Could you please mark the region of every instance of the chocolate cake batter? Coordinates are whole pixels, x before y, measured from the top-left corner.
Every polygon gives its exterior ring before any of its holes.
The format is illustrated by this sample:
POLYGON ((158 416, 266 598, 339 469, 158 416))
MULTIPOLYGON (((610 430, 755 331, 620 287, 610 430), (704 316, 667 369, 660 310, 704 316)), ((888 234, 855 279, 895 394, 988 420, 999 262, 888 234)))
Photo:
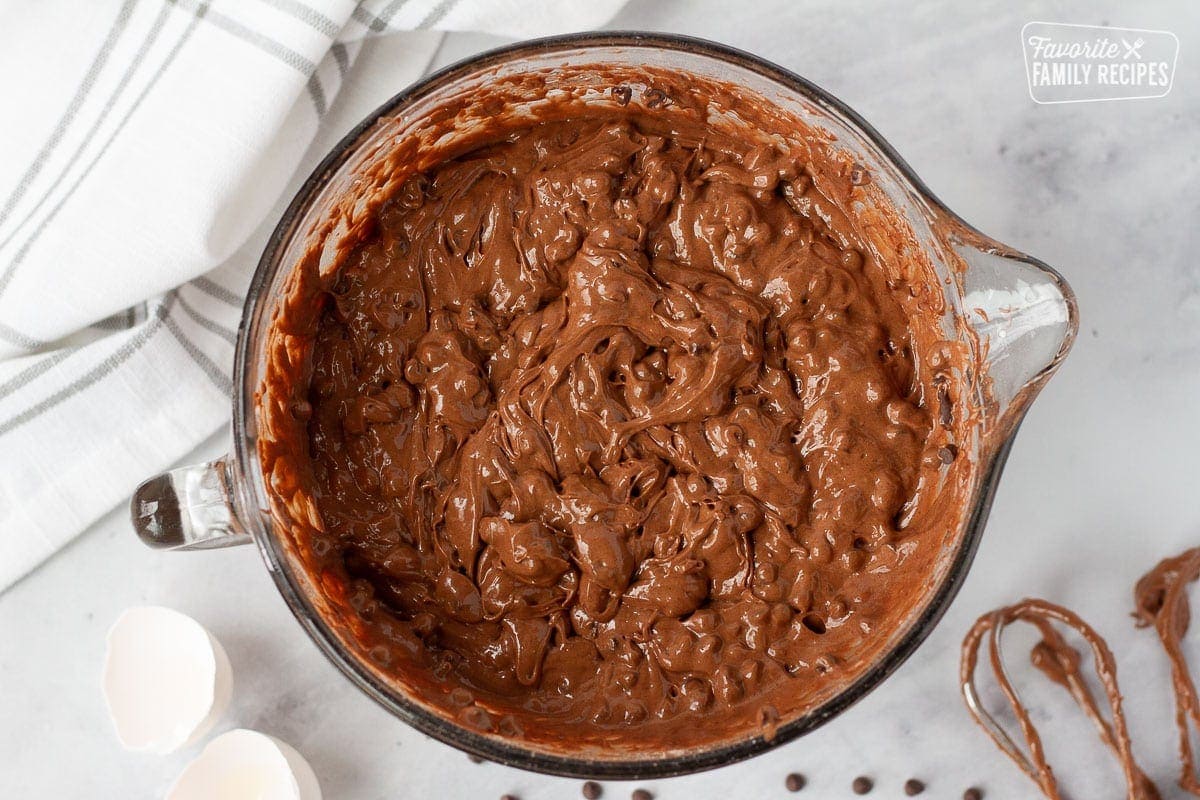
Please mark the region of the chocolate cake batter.
POLYGON ((262 451, 275 491, 294 499, 295 536, 323 593, 352 605, 351 638, 374 663, 438 712, 483 731, 550 745, 674 749, 750 735, 773 736, 775 726, 846 686, 891 642, 935 581, 939 560, 958 540, 960 468, 955 351, 942 342, 940 292, 917 288, 912 266, 880 263, 854 208, 871 179, 862 167, 831 158, 817 142, 792 147, 755 129, 718 130, 690 110, 681 85, 630 101, 629 86, 617 86, 605 108, 556 107, 535 120, 496 122, 396 184, 335 270, 298 269, 292 304, 279 317, 262 451))

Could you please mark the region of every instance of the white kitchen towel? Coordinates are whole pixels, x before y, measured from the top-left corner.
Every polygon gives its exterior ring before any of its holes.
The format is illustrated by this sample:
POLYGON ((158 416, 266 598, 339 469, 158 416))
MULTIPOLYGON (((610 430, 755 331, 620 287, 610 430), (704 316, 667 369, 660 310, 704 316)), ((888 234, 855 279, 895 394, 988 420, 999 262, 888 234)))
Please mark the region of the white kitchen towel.
POLYGON ((183 0, 43 0, 0 6, 0 76, 7 121, 0 130, 0 320, 0 591, 111 509, 126 501, 138 481, 172 465, 229 419, 232 349, 243 296, 265 228, 302 176, 297 172, 343 82, 361 80, 385 81, 390 96, 424 73, 441 39, 436 30, 475 30, 520 38, 596 27, 612 17, 622 0, 183 0), (401 37, 405 50, 384 75, 357 76, 354 65, 365 36, 401 37))

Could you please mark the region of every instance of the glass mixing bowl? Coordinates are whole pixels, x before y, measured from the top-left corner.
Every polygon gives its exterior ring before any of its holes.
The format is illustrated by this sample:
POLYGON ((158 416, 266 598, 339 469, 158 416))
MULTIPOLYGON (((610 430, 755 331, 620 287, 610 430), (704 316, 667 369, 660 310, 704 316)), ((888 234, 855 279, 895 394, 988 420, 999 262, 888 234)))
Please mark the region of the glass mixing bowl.
MULTIPOLYGON (((250 286, 237 341, 232 407, 233 445, 227 458, 158 475, 138 488, 131 506, 137 534, 155 548, 199 549, 254 542, 296 620, 334 664, 367 695, 412 726, 458 748, 498 762, 536 771, 579 777, 642 778, 676 775, 732 763, 792 740, 829 721, 886 679, 926 638, 962 585, 983 530, 997 482, 1020 419, 1069 349, 1077 328, 1076 302, 1068 286, 1053 269, 976 231, 937 200, 888 143, 850 108, 809 81, 750 54, 709 42, 659 34, 597 33, 543 39, 494 50, 435 73, 389 100, 343 139, 305 183, 273 232, 250 286), (289 272, 317 236, 328 245, 347 233, 354 220, 329 221, 335 199, 355 191, 370 171, 406 136, 430 132, 435 110, 454 100, 469 110, 474 89, 535 71, 576 86, 581 72, 596 66, 657 68, 726 82, 767 100, 825 135, 867 171, 932 269, 945 302, 944 330, 975 354, 976 374, 963 376, 976 425, 960 449, 973 466, 960 530, 924 598, 871 667, 797 717, 783 720, 770 742, 758 734, 682 751, 632 752, 540 747, 463 726, 414 698, 345 642, 310 575, 299 565, 285 531, 288 499, 275 496, 271 476, 264 475, 259 455, 260 420, 256 411, 268 356, 267 339, 289 272)), ((654 87, 633 84, 634 103, 654 87)), ((604 86, 597 86, 594 101, 605 102, 604 86)))

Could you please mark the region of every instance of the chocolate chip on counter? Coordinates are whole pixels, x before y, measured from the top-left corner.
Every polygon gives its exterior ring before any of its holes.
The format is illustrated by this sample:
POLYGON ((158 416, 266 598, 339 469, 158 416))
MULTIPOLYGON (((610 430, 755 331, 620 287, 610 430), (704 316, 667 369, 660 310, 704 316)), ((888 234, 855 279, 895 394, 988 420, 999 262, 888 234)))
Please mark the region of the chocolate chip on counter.
POLYGON ((913 778, 906 781, 904 785, 904 791, 907 796, 914 796, 923 793, 926 787, 924 783, 917 779, 913 778))
POLYGON ((804 788, 807 782, 805 776, 799 773, 792 773, 786 776, 785 785, 788 791, 793 792, 797 792, 804 788))
POLYGON ((505 794, 501 796, 500 800, 520 800, 517 796, 510 794, 505 794))
POLYGON ((631 795, 631 800, 653 800, 653 794, 647 790, 639 788, 633 791, 631 795))
POLYGON ((874 785, 872 780, 865 776, 858 776, 853 781, 851 787, 855 794, 864 795, 872 791, 874 785))
POLYGON ((984 794, 982 790, 976 787, 969 787, 963 794, 963 800, 983 800, 984 794))
POLYGON ((476 764, 480 764, 484 763, 484 759, 474 754, 468 754, 467 756, 470 762, 476 764))
POLYGON ((599 783, 592 781, 588 781, 583 784, 581 791, 583 796, 587 800, 596 800, 603 794, 603 788, 599 783))

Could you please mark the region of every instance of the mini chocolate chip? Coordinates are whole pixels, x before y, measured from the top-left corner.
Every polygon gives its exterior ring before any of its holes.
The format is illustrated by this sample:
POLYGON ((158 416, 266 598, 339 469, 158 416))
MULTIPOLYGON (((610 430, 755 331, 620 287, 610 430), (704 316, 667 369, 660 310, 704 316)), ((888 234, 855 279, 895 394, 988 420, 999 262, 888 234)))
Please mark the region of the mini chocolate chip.
POLYGON ((865 776, 857 776, 852 783, 852 789, 856 795, 864 795, 872 791, 874 785, 872 780, 865 776))
POLYGON ((312 417, 312 407, 310 403, 304 400, 298 400, 291 404, 290 410, 293 418, 299 421, 306 421, 312 417))
POLYGON ((581 791, 583 796, 587 800, 596 800, 602 795, 603 791, 602 787, 599 783, 592 781, 588 781, 583 784, 581 791))
POLYGON ((653 794, 647 790, 639 788, 633 791, 631 795, 631 800, 653 800, 653 794))
POLYGON ((939 413, 939 421, 943 428, 949 428, 953 422, 953 405, 950 398, 948 388, 944 384, 938 385, 937 394, 939 413))
POLYGON ((797 792, 804 788, 806 784, 806 780, 805 776, 799 773, 790 773, 785 780, 785 785, 788 791, 793 792, 797 792))
POLYGON ((646 106, 653 109, 670 103, 670 99, 668 95, 660 89, 651 87, 645 91, 644 95, 646 102, 646 106))
POLYGON ((475 764, 480 764, 484 763, 484 759, 474 754, 468 754, 469 761, 475 764))
POLYGON ((614 97, 620 105, 624 106, 628 104, 632 97, 632 88, 626 85, 622 85, 613 87, 612 92, 614 97))
POLYGON ((501 796, 500 800, 520 800, 517 796, 510 794, 505 794, 501 796))
POLYGON ((969 787, 963 794, 963 800, 982 800, 984 796, 983 791, 976 787, 969 787))
POLYGON ((949 444, 939 449, 938 454, 939 460, 944 464, 951 464, 955 459, 957 455, 958 449, 955 445, 949 444))
POLYGON ((913 778, 906 781, 904 785, 904 791, 907 796, 914 796, 922 793, 926 787, 924 783, 917 779, 913 778))

